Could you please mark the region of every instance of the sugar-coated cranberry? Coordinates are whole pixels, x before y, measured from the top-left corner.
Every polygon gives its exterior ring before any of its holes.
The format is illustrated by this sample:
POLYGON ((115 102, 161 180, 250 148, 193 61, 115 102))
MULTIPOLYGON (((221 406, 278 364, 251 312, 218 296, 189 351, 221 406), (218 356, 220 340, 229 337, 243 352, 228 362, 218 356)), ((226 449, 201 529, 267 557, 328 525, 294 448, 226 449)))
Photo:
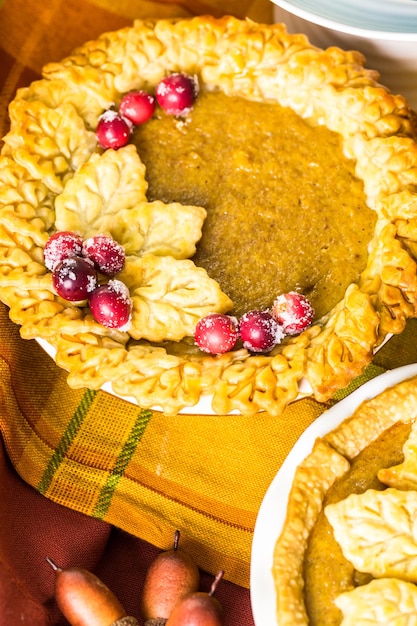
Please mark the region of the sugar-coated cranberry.
POLYGON ((212 354, 221 354, 231 350, 235 345, 239 335, 238 331, 237 320, 233 317, 222 314, 211 313, 200 320, 196 325, 195 334, 195 342, 202 351, 212 354))
POLYGON ((125 252, 123 247, 111 237, 106 235, 97 235, 86 239, 83 243, 83 248, 82 252, 84 256, 92 260, 96 268, 102 273, 108 276, 113 276, 122 270, 125 262, 125 252))
POLYGON ((52 275, 52 283, 57 293, 64 299, 72 302, 81 301, 87 299, 89 295, 97 286, 97 276, 96 271, 92 262, 79 256, 64 259, 55 266, 52 275))
POLYGON ((285 333, 289 335, 295 335, 300 333, 312 324, 314 316, 314 310, 308 298, 302 294, 295 292, 288 292, 277 297, 274 303, 271 311, 273 316, 282 326, 285 333))
POLYGON ((44 262, 47 269, 52 271, 57 264, 65 258, 80 255, 82 251, 82 246, 83 242, 81 236, 73 232, 67 231, 58 231, 49 238, 44 247, 44 262))
POLYGON ((244 347, 253 352, 267 352, 280 343, 284 336, 282 328, 269 312, 258 310, 253 310, 244 314, 240 320, 239 325, 240 334, 244 347))
POLYGON ((196 78, 183 73, 173 73, 165 78, 157 85, 155 93, 158 104, 169 114, 180 116, 185 115, 190 111, 195 101, 198 94, 198 84, 196 78))
POLYGON ((129 141, 132 128, 130 122, 117 112, 109 109, 100 116, 96 130, 96 137, 101 147, 105 149, 110 148, 115 150, 126 145, 129 141))
POLYGON ((89 300, 89 304, 91 312, 95 320, 104 326, 111 328, 116 328, 123 331, 128 329, 131 321, 131 316, 132 304, 129 291, 125 284, 118 280, 112 280, 105 284, 101 285, 91 293, 89 300))
POLYGON ((124 95, 119 106, 119 111, 122 115, 124 117, 130 120, 133 124, 138 125, 143 124, 151 118, 155 110, 155 98, 149 93, 139 90, 141 91, 133 91, 124 95))

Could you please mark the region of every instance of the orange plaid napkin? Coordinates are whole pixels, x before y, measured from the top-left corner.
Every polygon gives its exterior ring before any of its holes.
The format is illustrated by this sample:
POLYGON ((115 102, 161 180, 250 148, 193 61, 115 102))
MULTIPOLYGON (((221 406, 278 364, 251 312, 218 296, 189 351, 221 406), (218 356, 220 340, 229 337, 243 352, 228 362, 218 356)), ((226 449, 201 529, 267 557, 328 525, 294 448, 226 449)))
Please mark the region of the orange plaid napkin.
MULTIPOLYGON (((0 427, 10 460, 24 481, 51 501, 110 524, 160 548, 170 548, 175 527, 184 531, 184 547, 204 571, 214 573, 224 568, 226 580, 248 588, 251 544, 257 512, 267 488, 298 437, 326 407, 308 398, 288 407, 279 419, 264 414, 254 417, 181 415, 174 418, 141 408, 101 391, 72 390, 67 387, 66 376, 34 341, 23 341, 9 320, 4 306, 0 306, 0 427)), ((267 0, 226 2, 212 1, 171 3, 136 0, 74 0, 66 3, 58 0, 43 3, 20 0, 4 0, 0 13, 0 127, 4 133, 7 127, 6 106, 18 87, 34 79, 45 62, 62 58, 77 45, 107 30, 113 30, 128 24, 133 17, 170 16, 209 12, 216 15, 231 13, 241 17, 246 14, 266 21, 272 19, 272 6, 267 0)), ((404 333, 387 344, 361 378, 353 383, 345 393, 384 370, 416 361, 416 321, 411 320, 404 333)))

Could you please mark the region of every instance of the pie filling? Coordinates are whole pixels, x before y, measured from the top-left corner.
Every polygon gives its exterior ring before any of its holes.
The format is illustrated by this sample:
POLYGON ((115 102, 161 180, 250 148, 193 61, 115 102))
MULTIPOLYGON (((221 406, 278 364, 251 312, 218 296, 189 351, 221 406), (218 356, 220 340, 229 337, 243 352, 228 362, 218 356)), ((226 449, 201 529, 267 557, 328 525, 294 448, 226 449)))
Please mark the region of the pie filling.
POLYGON ((193 261, 207 270, 234 303, 233 314, 240 316, 250 309, 269 309, 278 294, 297 290, 309 297, 318 320, 341 301, 349 284, 357 281, 367 262, 367 247, 375 228, 376 216, 366 203, 362 181, 354 176, 354 163, 343 155, 339 136, 325 127, 311 127, 291 110, 274 103, 257 102, 224 94, 201 92, 191 112, 184 118, 178 118, 159 110, 152 120, 136 128, 133 140, 146 167, 149 199, 203 206, 207 211, 202 237, 193 261))

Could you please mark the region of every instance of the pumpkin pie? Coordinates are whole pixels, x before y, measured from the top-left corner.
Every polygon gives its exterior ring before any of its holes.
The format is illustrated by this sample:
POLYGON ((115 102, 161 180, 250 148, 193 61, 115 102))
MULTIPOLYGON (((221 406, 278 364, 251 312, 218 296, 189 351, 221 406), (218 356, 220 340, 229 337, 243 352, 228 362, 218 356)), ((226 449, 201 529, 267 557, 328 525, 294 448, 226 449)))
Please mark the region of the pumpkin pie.
POLYGON ((46 65, 41 79, 19 90, 10 106, 10 127, 0 155, 0 295, 24 338, 44 339, 52 348, 58 365, 68 371, 69 386, 97 389, 110 383, 115 393, 173 414, 211 398, 212 410, 218 414, 270 412, 275 415, 299 396, 301 382, 318 401, 325 401, 362 371, 387 335, 401 332, 407 319, 417 314, 417 277, 414 256, 417 239, 417 152, 415 118, 405 100, 379 85, 377 73, 365 68, 361 53, 313 47, 304 35, 289 35, 282 24, 264 25, 247 20, 203 16, 190 19, 142 21, 87 43, 61 62, 46 65), (85 238, 104 233, 112 236, 126 251, 126 265, 118 277, 127 285, 134 304, 131 329, 109 328, 95 321, 87 305, 67 301, 55 292, 51 274, 44 264, 44 245, 59 230, 73 230, 85 238), (240 343, 220 356, 203 353, 194 342, 196 322, 211 312, 239 317, 249 310, 269 309, 280 292, 301 292, 310 298, 316 313, 312 325, 296 336, 287 337, 267 353, 254 353, 240 343), (117 108, 124 94, 136 89, 153 92, 164 77, 179 72, 194 77, 199 87, 197 100, 186 116, 168 115, 159 109, 148 123, 136 127, 127 146, 103 151, 95 133, 104 112, 117 108))
POLYGON ((387 389, 373 399, 364 402, 334 430, 316 441, 312 451, 296 470, 288 504, 287 515, 282 532, 275 545, 273 571, 277 597, 277 621, 279 625, 307 625, 324 626, 375 625, 396 623, 413 624, 417 618, 417 538, 415 521, 417 510, 417 464, 414 451, 417 427, 417 378, 413 377, 387 389))

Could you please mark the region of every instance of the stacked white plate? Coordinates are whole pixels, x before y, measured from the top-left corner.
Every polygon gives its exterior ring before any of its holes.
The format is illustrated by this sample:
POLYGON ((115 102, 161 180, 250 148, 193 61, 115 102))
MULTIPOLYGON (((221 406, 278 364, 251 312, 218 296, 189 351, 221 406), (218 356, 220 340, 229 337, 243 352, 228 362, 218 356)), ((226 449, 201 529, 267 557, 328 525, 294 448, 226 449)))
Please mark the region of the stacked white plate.
POLYGON ((367 60, 367 67, 378 70, 381 75, 380 81, 393 92, 403 94, 412 106, 417 109, 417 0, 273 0, 275 6, 275 21, 286 23, 289 32, 304 32, 313 44, 323 48, 335 45, 345 49, 356 49, 362 51, 367 60))

